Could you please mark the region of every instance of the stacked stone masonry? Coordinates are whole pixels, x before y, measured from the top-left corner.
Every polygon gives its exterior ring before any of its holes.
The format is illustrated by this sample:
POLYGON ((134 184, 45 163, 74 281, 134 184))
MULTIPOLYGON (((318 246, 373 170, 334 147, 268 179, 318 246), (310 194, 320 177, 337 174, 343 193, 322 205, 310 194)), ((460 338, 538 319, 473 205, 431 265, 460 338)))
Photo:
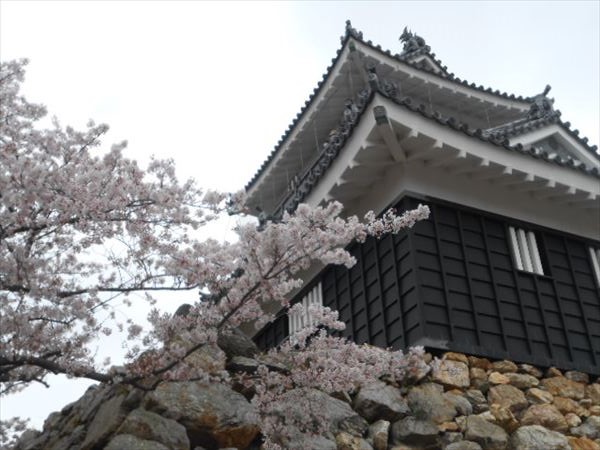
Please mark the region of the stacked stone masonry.
MULTIPOLYGON (((306 394, 329 418, 328 432, 321 436, 299 437, 285 447, 296 450, 538 450, 600 450, 600 384, 598 377, 574 371, 563 372, 555 368, 544 370, 525 364, 516 364, 510 361, 493 361, 457 353, 446 353, 441 359, 432 361, 430 370, 401 385, 391 381, 377 381, 354 392, 331 396, 315 390, 306 390, 306 394)), ((42 432, 29 431, 21 438, 16 450, 210 450, 217 449, 260 450, 261 436, 258 422, 251 419, 253 411, 249 393, 220 384, 204 384, 200 382, 163 383, 154 392, 145 392, 126 386, 93 386, 76 402, 49 416, 42 432)), ((251 372, 256 369, 259 357, 252 351, 243 355, 228 355, 228 370, 251 372)))

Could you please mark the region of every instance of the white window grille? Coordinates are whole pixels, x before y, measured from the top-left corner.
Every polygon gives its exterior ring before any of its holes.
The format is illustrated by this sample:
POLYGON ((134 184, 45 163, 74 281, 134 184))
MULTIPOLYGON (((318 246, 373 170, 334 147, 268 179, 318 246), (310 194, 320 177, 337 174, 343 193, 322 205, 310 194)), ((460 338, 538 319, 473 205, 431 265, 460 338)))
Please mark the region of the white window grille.
POLYGON ((597 285, 600 287, 600 248, 596 248, 589 246, 589 253, 593 271, 597 285))
POLYGON ((305 295, 301 301, 303 307, 303 311, 290 313, 288 317, 289 325, 289 335, 291 336, 307 326, 312 325, 312 318, 309 309, 312 306, 323 306, 322 289, 320 281, 314 288, 305 295))
POLYGON ((519 228, 511 227, 509 229, 511 251, 516 265, 519 270, 535 273, 540 275, 544 275, 543 268, 535 234, 531 231, 529 231, 519 228))

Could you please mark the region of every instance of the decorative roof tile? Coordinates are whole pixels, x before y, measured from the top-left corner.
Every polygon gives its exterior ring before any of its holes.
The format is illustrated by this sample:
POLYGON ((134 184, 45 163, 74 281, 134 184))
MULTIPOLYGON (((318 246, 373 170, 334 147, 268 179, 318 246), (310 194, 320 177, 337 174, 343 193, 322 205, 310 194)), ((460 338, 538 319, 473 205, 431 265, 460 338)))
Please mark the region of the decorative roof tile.
POLYGON ((352 38, 378 52, 417 69, 476 90, 512 100, 530 103, 529 118, 498 127, 492 134, 489 130, 473 129, 452 117, 444 118, 438 111, 428 112, 426 105, 413 106, 410 98, 406 97, 401 100, 395 98, 397 90, 393 83, 384 84, 380 83, 374 88, 371 73, 369 73, 371 90, 376 91, 398 104, 437 122, 473 137, 520 153, 528 154, 565 167, 572 167, 595 176, 600 175, 597 168, 588 168, 584 165, 577 166, 567 160, 552 156, 546 152, 534 153, 539 150, 525 150, 521 144, 510 146, 508 138, 552 123, 558 123, 575 139, 598 158, 597 145, 589 145, 587 137, 579 137, 579 131, 570 129, 570 123, 560 121, 560 111, 555 111, 550 107, 553 114, 539 114, 547 109, 549 100, 545 97, 549 90, 548 85, 543 93, 533 97, 517 96, 463 80, 448 72, 446 66, 430 52, 430 47, 418 36, 411 33, 405 28, 405 40, 416 39, 416 44, 406 45, 402 54, 393 54, 388 50, 383 50, 380 45, 375 45, 369 40, 365 41, 362 32, 355 29, 347 19, 345 33, 341 38, 341 45, 331 63, 326 70, 317 86, 271 152, 244 189, 249 190, 257 181, 281 149, 283 144, 320 92, 327 79, 331 76, 332 70, 338 61, 347 42, 352 38), (417 55, 427 55, 444 71, 440 74, 428 66, 409 60, 417 55))

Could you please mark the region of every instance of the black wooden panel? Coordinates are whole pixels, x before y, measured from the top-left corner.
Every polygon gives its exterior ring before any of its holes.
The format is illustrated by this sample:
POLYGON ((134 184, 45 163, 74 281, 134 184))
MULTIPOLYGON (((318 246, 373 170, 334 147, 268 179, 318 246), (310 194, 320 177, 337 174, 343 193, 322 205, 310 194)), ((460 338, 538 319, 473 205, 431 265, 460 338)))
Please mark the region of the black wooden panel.
MULTIPOLYGON (((538 227, 439 201, 427 201, 433 213, 430 218, 417 224, 413 230, 377 240, 370 238, 362 245, 352 245, 349 250, 358 261, 354 268, 327 267, 321 274, 325 305, 337 309, 347 328, 341 335, 358 341, 397 348, 423 343, 431 347, 447 348, 493 358, 507 358, 544 366, 554 365, 567 369, 600 372, 600 294, 594 278, 586 246, 599 244, 538 227), (536 232, 545 275, 541 276, 518 270, 514 266, 507 237, 509 224, 536 232)), ((256 337, 262 348, 278 343, 287 333, 287 320, 278 319, 256 337)), ((396 207, 399 211, 415 207, 420 201, 406 197, 396 207)))
POLYGON ((254 340, 257 345, 262 351, 273 347, 279 344, 289 335, 288 320, 287 315, 281 315, 269 324, 261 329, 257 335, 255 335, 254 340))

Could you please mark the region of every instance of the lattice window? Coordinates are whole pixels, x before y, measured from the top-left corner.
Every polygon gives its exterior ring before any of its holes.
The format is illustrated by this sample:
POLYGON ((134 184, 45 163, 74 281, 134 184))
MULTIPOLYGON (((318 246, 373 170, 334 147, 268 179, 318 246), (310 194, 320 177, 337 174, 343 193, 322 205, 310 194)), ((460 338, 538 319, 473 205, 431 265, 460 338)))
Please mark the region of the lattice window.
POLYGON ((509 229, 511 251, 515 264, 519 270, 535 273, 540 275, 544 275, 544 271, 536 238, 536 235, 531 231, 526 230, 519 228, 511 227, 509 229))
POLYGON ((323 306, 322 286, 320 281, 308 294, 304 296, 301 302, 303 306, 303 310, 300 314, 299 312, 289 314, 288 318, 289 322, 289 332, 290 336, 296 333, 306 326, 312 325, 312 318, 309 311, 309 307, 314 306, 323 306))
POLYGON ((600 286, 600 248, 596 248, 589 246, 589 253, 593 271, 596 282, 599 288, 600 286))

